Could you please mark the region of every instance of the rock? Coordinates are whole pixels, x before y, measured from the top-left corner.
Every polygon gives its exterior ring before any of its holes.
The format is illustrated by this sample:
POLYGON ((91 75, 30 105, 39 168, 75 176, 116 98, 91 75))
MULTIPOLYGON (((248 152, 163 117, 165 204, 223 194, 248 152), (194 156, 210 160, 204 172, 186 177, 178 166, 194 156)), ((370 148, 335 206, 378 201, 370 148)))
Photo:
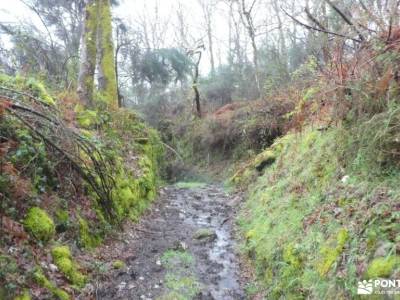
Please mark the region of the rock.
POLYGON ((188 247, 185 242, 177 241, 176 240, 173 244, 173 245, 172 249, 178 251, 185 251, 188 247))
POLYGON ((120 283, 117 287, 119 291, 123 290, 126 286, 126 281, 125 283, 124 281, 120 283))
POLYGON ((156 261, 156 265, 161 266, 161 262, 162 261, 158 260, 156 261))
POLYGON ((342 177, 341 182, 345 184, 349 181, 350 177, 349 175, 346 175, 342 177))
POLYGON ((374 254, 374 258, 381 257, 386 257, 388 253, 389 253, 393 246, 393 244, 391 243, 381 243, 376 250, 374 254))
POLYGON ((193 238, 197 240, 208 241, 214 241, 217 237, 215 230, 208 228, 201 228, 194 233, 193 238))
POLYGON ((139 280, 143 281, 144 279, 145 278, 141 276, 140 275, 139 280))
POLYGON ((57 272, 58 271, 58 267, 57 266, 53 264, 49 264, 49 269, 53 272, 57 272))

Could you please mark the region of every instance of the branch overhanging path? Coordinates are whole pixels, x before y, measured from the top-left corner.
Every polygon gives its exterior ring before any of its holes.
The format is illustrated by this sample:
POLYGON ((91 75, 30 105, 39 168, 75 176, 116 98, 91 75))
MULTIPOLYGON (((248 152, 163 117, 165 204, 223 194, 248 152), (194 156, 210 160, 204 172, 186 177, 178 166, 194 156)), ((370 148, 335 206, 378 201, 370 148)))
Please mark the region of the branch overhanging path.
POLYGON ((66 126, 61 118, 57 109, 35 96, 7 87, 0 86, 0 108, 17 119, 24 126, 31 131, 34 136, 45 144, 49 151, 55 152, 68 162, 72 168, 92 189, 97 196, 100 205, 108 217, 112 220, 114 213, 112 202, 112 191, 115 186, 113 175, 112 162, 105 158, 98 146, 74 129, 66 126))

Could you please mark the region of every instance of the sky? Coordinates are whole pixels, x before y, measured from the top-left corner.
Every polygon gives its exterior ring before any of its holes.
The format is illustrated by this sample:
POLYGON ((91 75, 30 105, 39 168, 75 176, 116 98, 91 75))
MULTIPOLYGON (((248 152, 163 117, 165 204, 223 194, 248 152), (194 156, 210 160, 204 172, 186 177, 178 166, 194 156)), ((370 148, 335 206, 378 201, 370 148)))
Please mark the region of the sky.
MULTIPOLYGON (((157 18, 161 23, 167 25, 169 29, 166 35, 166 46, 172 47, 176 45, 175 36, 172 30, 176 21, 176 11, 180 2, 187 16, 186 20, 193 39, 197 39, 204 38, 204 42, 206 43, 205 33, 204 28, 203 13, 199 4, 199 0, 132 0, 120 0, 120 5, 113 8, 113 17, 121 18, 132 24, 136 24, 145 18, 148 20, 154 20, 157 18), (158 16, 156 17, 155 9, 156 5, 158 8, 158 16)), ((214 14, 213 34, 215 50, 215 59, 216 63, 225 61, 227 56, 226 52, 228 40, 228 26, 227 15, 228 9, 226 4, 220 3, 215 7, 214 14)), ((33 13, 19 0, 0 0, 0 20, 3 22, 18 22, 24 20, 28 20, 32 22, 39 28, 44 29, 38 17, 33 13)), ((202 72, 207 72, 210 68, 210 57, 208 52, 206 51, 203 56, 201 67, 202 72)), ((3 43, 7 44, 8 41, 3 39, 3 43)))
MULTIPOLYGON (((167 45, 172 47, 176 45, 175 36, 171 31, 176 23, 176 12, 180 4, 187 15, 186 22, 188 22, 189 31, 195 40, 203 38, 205 43, 207 43, 203 14, 198 0, 183 0, 179 1, 175 0, 121 0, 119 7, 114 8, 114 15, 121 17, 132 23, 139 22, 144 16, 155 19, 155 7, 159 6, 159 18, 161 22, 168 23, 170 30, 166 37, 167 45)), ((220 1, 213 11, 213 32, 215 59, 217 65, 220 60, 222 63, 226 62, 227 56, 229 28, 227 16, 228 10, 228 6, 220 1)), ((203 72, 207 72, 210 68, 210 57, 207 50, 203 55, 202 62, 200 66, 203 72)), ((214 0, 205 0, 209 2, 214 0)))
MULTIPOLYGON (((177 45, 176 40, 176 35, 174 29, 177 23, 177 10, 180 4, 184 13, 185 21, 188 25, 189 39, 194 44, 194 40, 203 39, 206 49, 208 49, 203 12, 199 3, 202 1, 210 3, 215 3, 213 11, 213 22, 212 27, 213 31, 214 57, 216 65, 226 63, 228 55, 229 25, 228 17, 229 13, 228 1, 218 0, 119 0, 120 5, 113 8, 113 18, 120 18, 136 27, 140 27, 144 21, 150 24, 158 21, 159 25, 159 29, 167 28, 165 35, 165 43, 160 47, 173 47, 177 45), (158 7, 157 14, 155 8, 158 7)), ((268 39, 275 40, 271 33, 274 27, 276 28, 275 12, 271 9, 270 1, 266 0, 258 0, 252 12, 252 16, 257 29, 257 43, 261 43, 267 35, 268 39)), ((37 27, 45 30, 38 16, 32 12, 19 0, 0 0, 0 20, 3 22, 19 22, 23 20, 32 22, 37 27)), ((203 52, 203 57, 200 66, 201 73, 207 73, 210 69, 210 56, 208 50, 203 52)), ((247 34, 242 25, 241 42, 242 46, 246 46, 248 57, 252 57, 252 52, 247 34)), ((288 5, 290 1, 279 0, 278 5, 288 5)), ((238 23, 242 23, 236 10, 235 14, 238 23)), ((248 8, 254 0, 245 0, 248 8)), ((3 38, 1 42, 5 45, 9 42, 3 38)), ((285 22, 288 26, 292 26, 293 22, 285 22)), ((304 0, 299 0, 296 4, 300 5, 304 0)))

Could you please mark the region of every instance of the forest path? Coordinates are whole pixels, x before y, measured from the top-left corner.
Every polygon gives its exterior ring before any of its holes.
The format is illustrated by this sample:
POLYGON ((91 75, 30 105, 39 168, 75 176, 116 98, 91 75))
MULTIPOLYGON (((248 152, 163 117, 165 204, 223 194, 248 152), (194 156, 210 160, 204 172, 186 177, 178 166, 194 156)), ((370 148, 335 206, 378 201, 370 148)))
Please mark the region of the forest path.
POLYGON ((117 247, 119 252, 123 253, 126 266, 108 275, 108 281, 101 284, 97 292, 97 299, 110 299, 181 300, 185 299, 224 300, 239 300, 245 298, 239 279, 239 264, 235 252, 235 243, 233 239, 232 222, 241 198, 237 195, 228 195, 221 187, 210 185, 203 185, 195 187, 181 188, 174 186, 165 187, 160 192, 159 198, 147 215, 142 218, 139 224, 123 234, 123 246, 117 247))

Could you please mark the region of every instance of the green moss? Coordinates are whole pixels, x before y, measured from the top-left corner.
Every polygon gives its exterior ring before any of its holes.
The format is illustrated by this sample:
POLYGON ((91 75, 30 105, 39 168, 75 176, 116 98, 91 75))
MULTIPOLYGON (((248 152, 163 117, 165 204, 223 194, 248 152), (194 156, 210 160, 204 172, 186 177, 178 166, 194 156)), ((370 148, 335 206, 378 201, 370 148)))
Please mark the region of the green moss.
POLYGON ((47 92, 45 87, 43 83, 33 78, 29 78, 26 82, 26 85, 29 90, 33 95, 37 97, 45 103, 51 105, 55 105, 55 101, 54 100, 47 92))
POLYGON ((61 300, 70 300, 71 298, 64 290, 57 288, 57 286, 52 282, 48 280, 41 269, 38 269, 34 272, 33 277, 36 282, 36 283, 50 291, 55 298, 61 300))
POLYGON ((179 299, 183 299, 187 300, 192 299, 200 292, 201 286, 197 279, 193 276, 183 276, 183 277, 172 274, 167 274, 165 280, 165 286, 172 291, 168 293, 170 298, 171 293, 180 295, 179 299))
POLYGON ((395 269, 395 268, 400 266, 400 257, 398 256, 390 256, 386 258, 382 257, 376 258, 369 264, 366 275, 368 279, 385 278, 389 278, 395 269))
POLYGON ((114 54, 112 32, 112 25, 111 6, 109 0, 99 0, 99 22, 100 42, 99 40, 100 48, 100 58, 99 73, 103 75, 99 80, 99 90, 102 100, 105 100, 107 106, 111 109, 117 108, 117 102, 118 98, 115 68, 114 54))
POLYGON ((44 103, 51 105, 55 105, 55 101, 49 94, 46 89, 44 84, 40 81, 34 78, 27 78, 19 76, 14 77, 10 76, 0 73, 0 84, 3 86, 14 89, 22 91, 32 95, 44 103))
POLYGON ((162 255, 161 260, 162 264, 165 265, 168 269, 173 270, 177 268, 178 267, 188 268, 194 264, 194 259, 192 255, 186 251, 182 251, 168 250, 162 255))
POLYGON ((112 265, 113 265, 113 268, 116 269, 121 269, 125 267, 125 263, 123 261, 119 260, 115 260, 112 265))
POLYGON ((285 262, 291 265, 296 268, 299 268, 302 264, 302 263, 299 251, 296 248, 294 244, 290 243, 284 250, 283 254, 283 258, 285 262))
POLYGON ((166 293, 159 299, 193 299, 201 289, 201 285, 195 275, 194 269, 195 263, 193 256, 188 251, 180 251, 168 250, 162 255, 161 260, 167 271, 165 278, 165 285, 167 289, 166 293))
POLYGON ((54 236, 55 232, 55 226, 53 221, 48 215, 45 211, 37 207, 32 207, 28 212, 23 223, 26 230, 31 234, 37 239, 45 242, 50 240, 54 236))
POLYGON ((71 257, 71 253, 69 247, 67 246, 58 246, 53 248, 51 253, 54 260, 57 260, 65 257, 69 258, 71 257))
POLYGON ((87 110, 78 111, 77 114, 76 118, 78 123, 80 127, 85 128, 93 128, 94 126, 99 124, 99 119, 98 115, 96 111, 85 109, 87 110))
POLYGON ((79 227, 79 241, 81 246, 88 249, 94 248, 100 244, 102 240, 100 236, 98 234, 94 234, 92 230, 90 230, 89 225, 87 221, 80 217, 78 217, 79 227))
MULTIPOLYGON (((239 183, 250 184, 247 201, 238 220, 246 239, 243 248, 252 260, 260 281, 260 287, 267 290, 266 298, 325 298, 328 287, 340 289, 334 279, 337 271, 343 269, 343 265, 333 269, 334 264, 342 264, 341 254, 349 249, 345 246, 349 239, 349 233, 341 224, 342 220, 336 220, 331 212, 333 207, 339 211, 351 211, 349 207, 353 205, 355 201, 346 201, 341 208, 336 208, 337 199, 344 198, 341 193, 330 194, 329 190, 339 185, 338 172, 341 168, 339 163, 336 142, 341 134, 335 130, 322 133, 311 130, 305 130, 300 134, 289 134, 275 142, 272 148, 265 151, 239 172, 239 183), (259 172, 256 167, 270 158, 272 163, 259 172)), ((352 199, 352 195, 346 195, 345 199, 352 199)))
POLYGON ((329 246, 323 246, 321 250, 322 260, 317 266, 318 270, 321 275, 321 276, 325 276, 327 274, 331 267, 337 259, 341 254, 343 250, 345 244, 348 238, 348 232, 346 229, 342 228, 343 229, 340 229, 337 235, 336 245, 335 247, 329 246))
POLYGON ((201 182, 179 182, 175 184, 177 188, 187 189, 202 188, 206 186, 208 184, 201 182))
POLYGON ((69 222, 69 214, 68 210, 64 210, 60 209, 61 210, 57 210, 55 215, 56 217, 57 222, 60 223, 65 224, 69 222))
POLYGON ((84 30, 85 34, 83 40, 83 45, 86 49, 87 55, 87 72, 84 74, 80 74, 81 78, 79 79, 84 83, 80 86, 81 92, 80 90, 81 96, 83 101, 87 102, 86 105, 93 106, 94 80, 94 76, 96 63, 97 53, 97 39, 98 17, 98 1, 93 1, 89 4, 85 6, 85 26, 84 30))
POLYGON ((31 300, 31 297, 28 291, 25 291, 23 294, 18 296, 13 299, 15 300, 31 300))
POLYGON ((215 230, 208 228, 200 228, 193 234, 193 238, 199 240, 207 239, 212 240, 216 239, 217 236, 215 230))
POLYGON ((51 253, 55 264, 58 268, 70 281, 74 285, 78 287, 83 287, 86 281, 86 277, 81 273, 79 272, 77 264, 73 262, 71 252, 67 246, 57 246, 52 249, 51 253))

